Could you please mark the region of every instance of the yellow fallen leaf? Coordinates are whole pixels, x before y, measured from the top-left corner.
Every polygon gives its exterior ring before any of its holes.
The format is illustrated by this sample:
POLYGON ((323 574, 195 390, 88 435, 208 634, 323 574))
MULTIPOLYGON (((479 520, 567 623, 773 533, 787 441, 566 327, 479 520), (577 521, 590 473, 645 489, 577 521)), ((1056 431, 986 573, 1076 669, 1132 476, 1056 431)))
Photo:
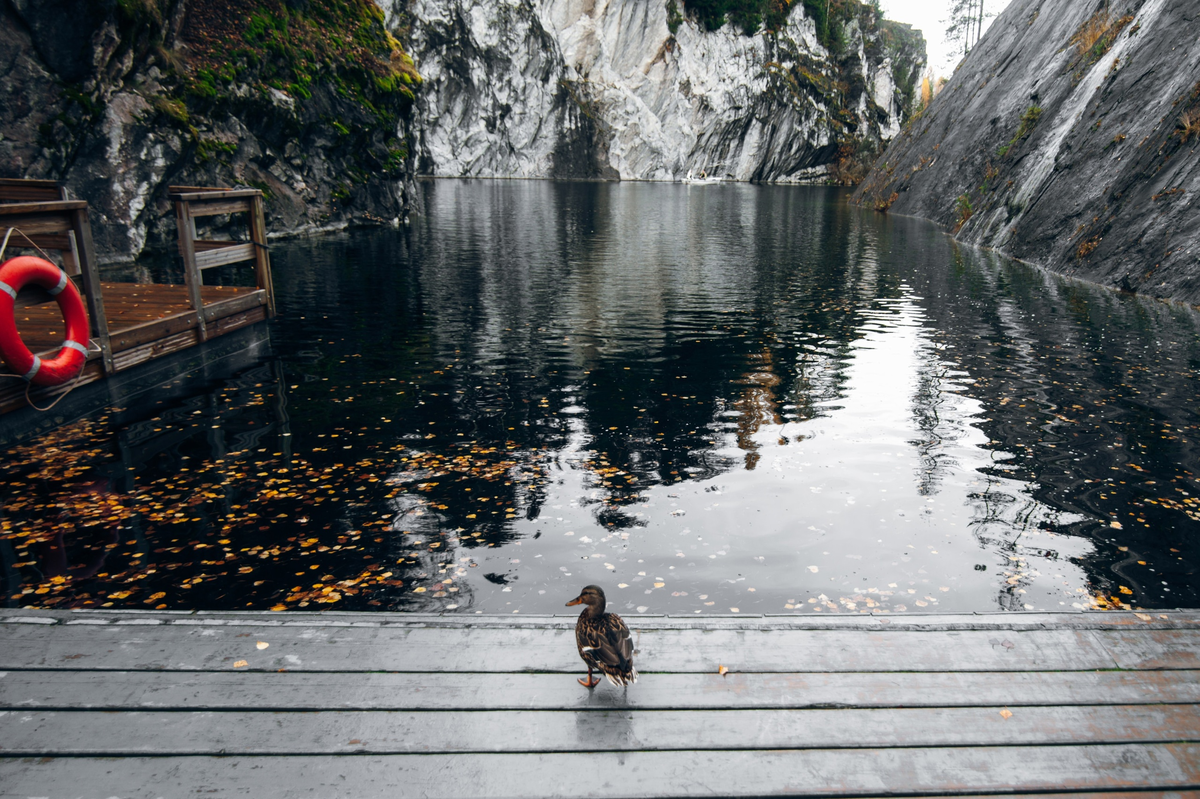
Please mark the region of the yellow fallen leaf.
POLYGON ((260 641, 256 643, 256 648, 259 650, 263 650, 269 647, 269 643, 267 642, 260 641))
POLYGON ((1134 615, 1138 618, 1144 621, 1152 621, 1152 616, 1148 614, 1142 613, 1135 613, 1134 615))
POLYGON ((1124 594, 1133 595, 1133 590, 1125 586, 1119 586, 1120 593, 1124 594))
POLYGON ((1003 718, 1008 719, 1013 715, 1011 711, 1006 708, 1000 711, 1000 714, 1003 718))
POLYGON ((233 665, 234 668, 240 668, 248 666, 248 661, 244 660, 237 660, 233 665))
POLYGON ((729 670, 725 665, 719 665, 718 672, 719 675, 723 676, 727 674, 729 670))
POLYGON ((663 582, 655 582, 654 585, 655 588, 660 588, 664 587, 665 583, 663 582))

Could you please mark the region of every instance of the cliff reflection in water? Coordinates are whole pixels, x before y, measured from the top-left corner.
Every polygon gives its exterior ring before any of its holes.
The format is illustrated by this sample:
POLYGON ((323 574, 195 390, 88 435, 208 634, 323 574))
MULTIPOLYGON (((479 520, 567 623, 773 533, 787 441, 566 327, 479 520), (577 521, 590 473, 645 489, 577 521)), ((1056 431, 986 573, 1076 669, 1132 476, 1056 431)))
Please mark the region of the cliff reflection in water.
MULTIPOLYGON (((1147 608, 1194 605, 1196 424, 1197 315, 1191 310, 1127 298, 962 249, 924 223, 850 210, 836 191, 795 187, 440 181, 424 184, 425 211, 411 230, 276 245, 273 251, 280 315, 271 329, 275 356, 214 386, 134 418, 116 413, 59 433, 52 457, 72 459, 71 473, 42 468, 31 486, 29 451, 9 453, 6 476, 55 500, 116 469, 118 442, 136 429, 177 438, 152 459, 124 464, 102 520, 122 533, 95 574, 53 582, 34 550, 56 534, 36 505, 8 494, 3 519, 9 604, 434 610, 555 613, 584 584, 599 583, 618 611, 662 613, 1067 609, 1124 603, 1147 608), (230 396, 250 396, 237 417, 265 434, 233 445, 211 420, 230 396)), ((82 516, 64 545, 85 547, 82 516)))

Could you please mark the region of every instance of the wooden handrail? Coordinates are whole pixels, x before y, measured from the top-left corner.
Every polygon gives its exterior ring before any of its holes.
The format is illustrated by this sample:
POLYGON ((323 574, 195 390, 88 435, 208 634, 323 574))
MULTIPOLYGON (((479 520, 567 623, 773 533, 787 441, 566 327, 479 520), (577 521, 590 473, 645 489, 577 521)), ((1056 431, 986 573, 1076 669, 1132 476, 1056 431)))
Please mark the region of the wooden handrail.
POLYGON ((184 276, 190 305, 197 313, 197 330, 200 341, 207 340, 206 318, 201 293, 203 269, 247 261, 254 261, 257 287, 264 292, 268 318, 274 315, 274 299, 264 220, 262 191, 257 189, 233 189, 173 186, 167 189, 175 206, 180 253, 184 263, 184 276), (250 242, 226 241, 198 240, 195 220, 199 217, 246 212, 249 216, 250 242))
POLYGON ((177 193, 168 193, 171 200, 190 202, 221 201, 259 196, 261 197, 261 190, 255 189, 227 190, 223 189, 209 189, 205 190, 191 191, 177 193))
MULTIPOLYGON (((5 179, 0 181, 0 196, 50 196, 52 191, 58 195, 58 199, 41 201, 27 200, 0 204, 0 237, 6 234, 9 227, 20 229, 24 236, 13 235, 9 241, 9 248, 29 250, 27 237, 44 250, 56 250, 61 253, 64 268, 80 286, 87 307, 91 337, 100 347, 104 374, 115 372, 98 268, 88 214, 88 205, 85 201, 61 199, 65 192, 60 185, 52 181, 29 181, 5 179)), ((48 298, 33 292, 24 297, 19 305, 35 304, 48 298)))

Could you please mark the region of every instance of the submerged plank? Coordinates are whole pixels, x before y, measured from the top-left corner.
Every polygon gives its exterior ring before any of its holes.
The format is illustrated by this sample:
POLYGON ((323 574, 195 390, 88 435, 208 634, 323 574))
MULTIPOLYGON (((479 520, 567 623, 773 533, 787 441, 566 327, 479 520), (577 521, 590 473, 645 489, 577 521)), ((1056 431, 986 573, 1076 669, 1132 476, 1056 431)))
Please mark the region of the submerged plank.
POLYGON ((362 799, 411 795, 469 797, 670 797, 688 795, 759 796, 806 794, 832 796, 910 793, 1000 792, 1196 788, 1200 783, 1200 744, 1129 744, 1104 746, 919 748, 905 749, 584 753, 278 757, 0 758, 0 797, 57 796, 178 796, 187 793, 215 793, 225 796, 351 796, 362 799))
POLYGON ((1026 707, 1006 711, 998 707, 789 710, 734 710, 420 711, 220 712, 128 711, 124 712, 0 711, 0 755, 43 756, 404 754, 494 752, 502 753, 770 749, 808 749, 1200 742, 1200 715, 1194 705, 1138 705, 1134 706, 1026 707))
POLYGON ((834 708, 1150 704, 1200 703, 1200 671, 1146 672, 1026 672, 766 674, 642 674, 637 684, 623 692, 605 683, 589 693, 568 674, 343 673, 267 672, 158 672, 0 671, 0 709, 323 710, 563 710, 597 708, 660 709, 834 708))
MULTIPOLYGON (((0 625, 0 669, 230 670, 243 661, 249 670, 476 672, 579 671, 573 631, 560 628, 472 629, 464 628, 211 625, 179 619, 168 625, 150 619, 146 625, 57 625, 52 627, 12 624, 0 625), (269 650, 256 649, 258 640, 271 644, 269 650)), ((924 631, 686 630, 634 631, 638 669, 645 672, 712 672, 722 665, 735 672, 924 671, 1027 671, 1112 669, 1116 663, 1096 638, 1101 632, 1086 630, 981 631, 929 632, 924 631)), ((1132 631, 1103 632, 1111 645, 1123 636, 1146 635, 1132 631)), ((1200 631, 1170 631, 1196 641, 1200 631)))

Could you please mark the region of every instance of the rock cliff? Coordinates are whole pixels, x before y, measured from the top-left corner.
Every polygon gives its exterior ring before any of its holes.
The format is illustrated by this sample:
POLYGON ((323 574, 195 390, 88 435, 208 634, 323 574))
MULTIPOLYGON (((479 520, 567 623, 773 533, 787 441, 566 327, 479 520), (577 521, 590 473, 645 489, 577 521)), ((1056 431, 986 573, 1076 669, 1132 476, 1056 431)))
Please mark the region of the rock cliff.
POLYGON ((749 34, 731 22, 714 31, 667 0, 391 0, 388 25, 408 44, 425 82, 416 103, 416 151, 419 172, 441 176, 526 177, 585 177, 668 180, 705 172, 739 180, 792 181, 825 177, 829 165, 850 169, 854 160, 900 130, 925 60, 924 40, 908 26, 882 21, 874 6, 851 0, 833 4, 848 16, 833 44, 797 1, 777 29, 749 34))
POLYGON ((893 141, 855 195, 855 201, 893 212, 927 217, 954 231, 957 238, 1095 282, 1162 298, 1200 303, 1200 7, 1191 0, 1014 0, 959 67, 938 98, 893 141))
POLYGON ((176 236, 166 185, 256 186, 266 192, 268 224, 272 234, 396 221, 408 212, 407 116, 419 77, 398 43, 384 28, 382 11, 370 0, 51 0, 0 0, 0 176, 62 180, 76 197, 89 201, 98 252, 103 262, 133 259, 149 244, 168 245, 176 236))

